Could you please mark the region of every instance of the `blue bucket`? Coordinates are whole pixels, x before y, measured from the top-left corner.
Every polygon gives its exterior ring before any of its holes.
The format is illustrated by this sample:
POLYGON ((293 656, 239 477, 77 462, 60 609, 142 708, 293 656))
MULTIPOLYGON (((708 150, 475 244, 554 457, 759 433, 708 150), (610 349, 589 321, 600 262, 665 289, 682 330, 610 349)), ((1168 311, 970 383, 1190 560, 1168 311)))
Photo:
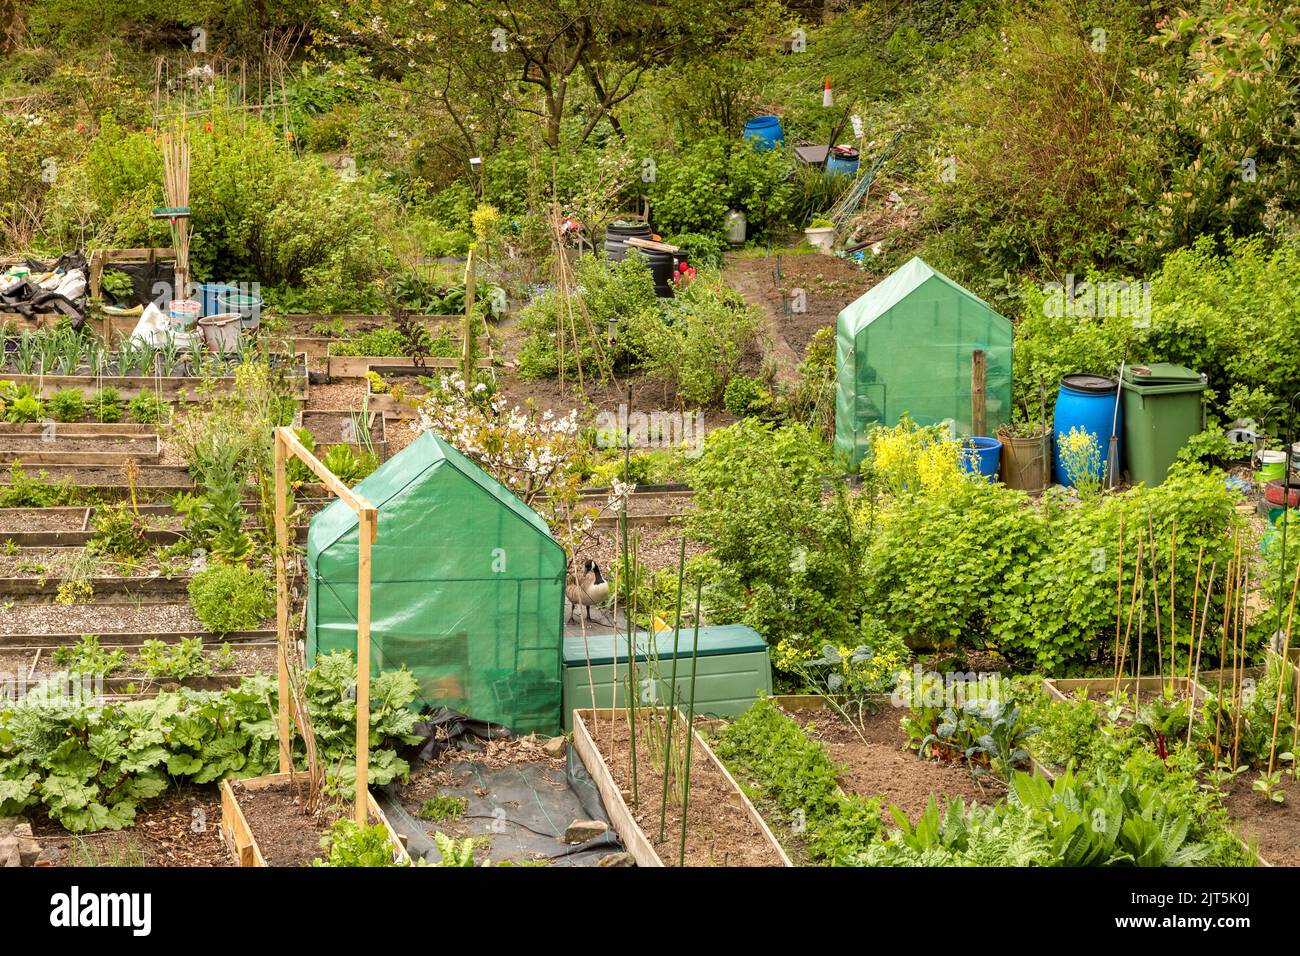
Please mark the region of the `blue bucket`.
POLYGON ((1002 442, 993 437, 971 437, 960 440, 963 452, 961 460, 963 470, 991 481, 997 481, 999 472, 1002 442))
POLYGON ((1067 487, 1072 485, 1062 464, 1060 450, 1063 438, 1074 428, 1080 428, 1093 436, 1100 454, 1100 465, 1093 477, 1104 481, 1112 427, 1117 437, 1117 459, 1122 462, 1123 409, 1121 403, 1117 409, 1118 381, 1110 377, 1086 374, 1073 374, 1062 377, 1054 412, 1054 480, 1059 484, 1067 487))
POLYGON ((840 175, 855 176, 858 170, 860 161, 858 151, 851 147, 838 146, 832 149, 827 155, 825 166, 826 175, 840 175))
POLYGON ((202 316, 206 317, 223 313, 225 310, 218 305, 218 297, 227 294, 240 292, 239 287, 218 283, 206 283, 197 285, 198 296, 202 304, 202 316))
POLYGON ((754 142, 756 147, 760 152, 773 149, 783 144, 784 140, 784 135, 779 117, 771 115, 753 117, 745 123, 743 134, 743 138, 754 142))

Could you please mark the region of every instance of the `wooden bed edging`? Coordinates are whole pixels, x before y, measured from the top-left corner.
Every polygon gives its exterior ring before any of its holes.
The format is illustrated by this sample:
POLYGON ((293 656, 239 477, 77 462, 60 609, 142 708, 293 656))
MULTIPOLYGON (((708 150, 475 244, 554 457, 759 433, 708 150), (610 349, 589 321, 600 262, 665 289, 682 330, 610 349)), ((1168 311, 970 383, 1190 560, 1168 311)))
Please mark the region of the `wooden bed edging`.
MULTIPOLYGON (((1132 692, 1135 688, 1139 691, 1159 690, 1169 684, 1186 693, 1189 689, 1194 703, 1199 704, 1212 696, 1200 682, 1193 682, 1184 677, 1162 678, 1158 676, 1144 676, 1140 678, 1122 677, 1118 681, 1120 691, 1132 692)), ((1043 687, 1056 703, 1071 700, 1069 693, 1073 691, 1086 690, 1090 696, 1108 694, 1115 686, 1114 677, 1096 678, 1066 678, 1062 679, 1044 678, 1043 687)))
MULTIPOLYGON (((573 713, 573 733, 575 749, 596 785, 612 824, 627 849, 639 866, 661 867, 665 865, 628 808, 609 768, 591 736, 585 719, 585 715, 597 715, 606 719, 615 719, 624 714, 623 710, 606 708, 595 711, 591 709, 575 709, 573 713)), ((741 806, 759 829, 784 866, 794 866, 760 814, 696 728, 692 727, 695 744, 719 771, 738 797, 741 806)), ((685 715, 678 709, 678 716, 685 724, 685 715)))
MULTIPOLYGON (((219 835, 239 867, 268 867, 255 838, 240 808, 229 778, 220 781, 222 816, 219 835)), ((371 793, 367 790, 369 812, 372 819, 384 826, 393 847, 394 859, 407 865, 411 865, 411 860, 399 836, 394 830, 371 793)), ((277 773, 253 778, 236 779, 245 789, 256 790, 288 782, 294 777, 303 774, 277 773)))

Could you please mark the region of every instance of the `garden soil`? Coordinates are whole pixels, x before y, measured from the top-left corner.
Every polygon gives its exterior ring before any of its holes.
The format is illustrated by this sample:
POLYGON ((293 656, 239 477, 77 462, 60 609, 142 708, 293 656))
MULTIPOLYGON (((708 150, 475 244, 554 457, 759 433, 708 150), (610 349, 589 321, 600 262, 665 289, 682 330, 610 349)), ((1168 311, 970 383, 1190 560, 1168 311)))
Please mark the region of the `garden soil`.
POLYGON ((1259 856, 1274 866, 1300 866, 1300 785, 1288 775, 1283 776, 1282 790, 1286 795, 1285 803, 1277 804, 1252 789, 1255 776, 1244 775, 1235 779, 1225 794, 1224 804, 1233 820, 1236 831, 1246 842, 1257 841, 1259 856))
POLYGON ((812 738, 824 743, 833 762, 847 766, 839 781, 845 790, 866 797, 881 796, 883 820, 892 825, 895 821, 889 811, 890 805, 897 805, 914 823, 924 811, 932 796, 942 809, 953 797, 960 797, 967 803, 993 804, 1005 796, 1005 787, 995 780, 976 781, 963 764, 926 760, 906 749, 907 734, 898 726, 902 711, 886 706, 874 715, 866 715, 864 728, 865 744, 837 713, 827 710, 791 712, 812 738))
POLYGON ((347 815, 338 808, 327 803, 313 815, 304 814, 298 795, 286 783, 251 791, 236 782, 232 786, 241 811, 268 866, 277 867, 307 866, 315 859, 323 856, 321 841, 333 823, 347 815))
MULTIPOLYGON (((738 794, 698 745, 692 752, 685 860, 685 866, 735 866, 757 867, 782 865, 779 855, 743 807, 738 794)), ((638 727, 636 807, 627 795, 633 788, 627 719, 610 720, 605 718, 589 729, 619 788, 624 792, 624 802, 666 866, 677 866, 680 858, 681 807, 670 794, 664 840, 658 840, 662 787, 662 753, 651 753, 638 727)), ((647 714, 640 714, 637 721, 651 719, 647 714)))

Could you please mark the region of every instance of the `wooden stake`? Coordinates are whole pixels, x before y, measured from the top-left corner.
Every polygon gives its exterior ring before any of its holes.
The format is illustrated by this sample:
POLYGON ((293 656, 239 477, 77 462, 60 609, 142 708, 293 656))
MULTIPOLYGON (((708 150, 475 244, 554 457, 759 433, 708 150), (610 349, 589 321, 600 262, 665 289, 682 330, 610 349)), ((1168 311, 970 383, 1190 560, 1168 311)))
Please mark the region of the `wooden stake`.
POLYGON ((277 728, 279 743, 279 773, 289 773, 292 769, 292 741, 289 722, 289 688, 288 655, 289 642, 288 609, 289 600, 287 579, 286 554, 289 543, 287 524, 287 489, 286 466, 287 451, 278 428, 274 435, 275 501, 275 560, 277 595, 277 681, 278 703, 277 728))
POLYGON ((1220 759, 1220 727, 1223 702, 1224 673, 1227 663, 1227 640, 1231 605, 1233 600, 1238 571, 1239 549, 1239 532, 1235 531, 1229 565, 1224 584, 1225 588, 1222 633, 1219 660, 1219 674, 1217 698, 1214 756, 1217 763, 1220 759))
POLYGON ((972 352, 971 397, 973 434, 977 436, 983 436, 987 434, 986 400, 986 354, 984 350, 978 349, 972 352))
MULTIPOLYGON (((1236 661, 1240 661, 1241 670, 1235 705, 1233 755, 1232 767, 1236 768, 1239 755, 1240 729, 1242 714, 1242 700, 1244 689, 1244 658, 1246 630, 1246 618, 1245 614, 1249 593, 1251 567, 1249 561, 1245 560, 1243 555, 1243 562, 1245 571, 1243 588, 1240 593, 1240 610, 1236 618, 1236 628, 1240 637, 1240 651, 1234 654, 1234 668, 1238 667, 1236 661)), ((1237 644, 1236 636, 1234 636, 1234 650, 1237 644)))
POLYGON ((1150 559, 1153 587, 1153 595, 1154 617, 1157 641, 1158 676, 1162 684, 1164 678, 1163 655, 1163 641, 1161 631, 1161 614, 1159 606, 1159 591, 1158 570, 1156 562, 1156 540, 1151 513, 1148 510, 1148 538, 1150 542, 1150 559))
POLYGON ((689 706, 685 729, 686 735, 686 748, 684 768, 684 784, 682 806, 679 866, 684 866, 687 829, 687 814, 689 802, 692 753, 692 747, 694 735, 693 719, 694 715, 696 675, 698 670, 698 641, 700 625, 700 611, 702 588, 702 580, 697 580, 697 590, 695 602, 694 631, 692 657, 692 672, 689 695, 689 706))
MULTIPOLYGON (((1132 590, 1129 610, 1125 627, 1123 647, 1117 650, 1117 656, 1115 678, 1113 693, 1117 695, 1119 690, 1119 680, 1123 669, 1123 665, 1129 645, 1133 615, 1137 603, 1140 574, 1135 574, 1132 590)), ((1142 559, 1142 544, 1139 532, 1139 540, 1136 564, 1137 569, 1141 567, 1142 559)), ((1135 702, 1141 686, 1135 684, 1135 702)))
POLYGON ((1289 606, 1287 625, 1284 636, 1279 667, 1278 689, 1276 697, 1274 718, 1270 744, 1268 774, 1271 775, 1274 771, 1277 740, 1283 696, 1289 665, 1290 637, 1294 619, 1297 590, 1300 586, 1300 563, 1298 563, 1289 606))
POLYGON ((1176 653, 1175 587, 1176 577, 1176 514, 1171 520, 1171 550, 1170 573, 1170 601, 1171 629, 1171 649, 1170 668, 1171 688, 1173 678, 1177 677, 1176 653))
POLYGON ((1204 608, 1202 614, 1197 643, 1194 668, 1189 678, 1188 692, 1191 700, 1191 709, 1189 713, 1189 722, 1186 746, 1190 748, 1195 715, 1198 702, 1197 691, 1197 685, 1205 627, 1213 586, 1216 568, 1216 562, 1212 560, 1204 608))
POLYGON ((1202 543, 1198 549, 1197 570, 1194 585, 1192 614, 1190 620, 1188 665, 1187 678, 1191 680, 1192 670, 1192 650, 1191 643, 1195 635, 1197 612, 1199 597, 1199 584, 1201 576, 1204 547, 1202 543))
POLYGON ((1123 567, 1124 525, 1125 513, 1121 510, 1119 516, 1117 556, 1117 602, 1114 657, 1115 663, 1115 692, 1118 692, 1120 646, 1121 626, 1123 613, 1122 600, 1123 567))

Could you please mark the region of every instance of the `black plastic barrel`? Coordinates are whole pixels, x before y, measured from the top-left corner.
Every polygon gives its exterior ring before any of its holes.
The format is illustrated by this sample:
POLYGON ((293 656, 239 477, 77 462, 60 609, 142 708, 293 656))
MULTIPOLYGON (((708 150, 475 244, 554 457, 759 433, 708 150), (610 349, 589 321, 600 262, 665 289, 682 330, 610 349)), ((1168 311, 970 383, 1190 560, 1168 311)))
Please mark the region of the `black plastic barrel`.
POLYGON ((605 255, 610 262, 619 262, 625 257, 628 247, 624 240, 633 237, 649 239, 652 234, 649 224, 644 222, 615 221, 606 228, 604 247, 605 255))
POLYGON ((676 261, 674 255, 670 253, 638 248, 637 252, 645 257, 654 279, 656 295, 663 298, 673 297, 674 292, 672 282, 676 261))

